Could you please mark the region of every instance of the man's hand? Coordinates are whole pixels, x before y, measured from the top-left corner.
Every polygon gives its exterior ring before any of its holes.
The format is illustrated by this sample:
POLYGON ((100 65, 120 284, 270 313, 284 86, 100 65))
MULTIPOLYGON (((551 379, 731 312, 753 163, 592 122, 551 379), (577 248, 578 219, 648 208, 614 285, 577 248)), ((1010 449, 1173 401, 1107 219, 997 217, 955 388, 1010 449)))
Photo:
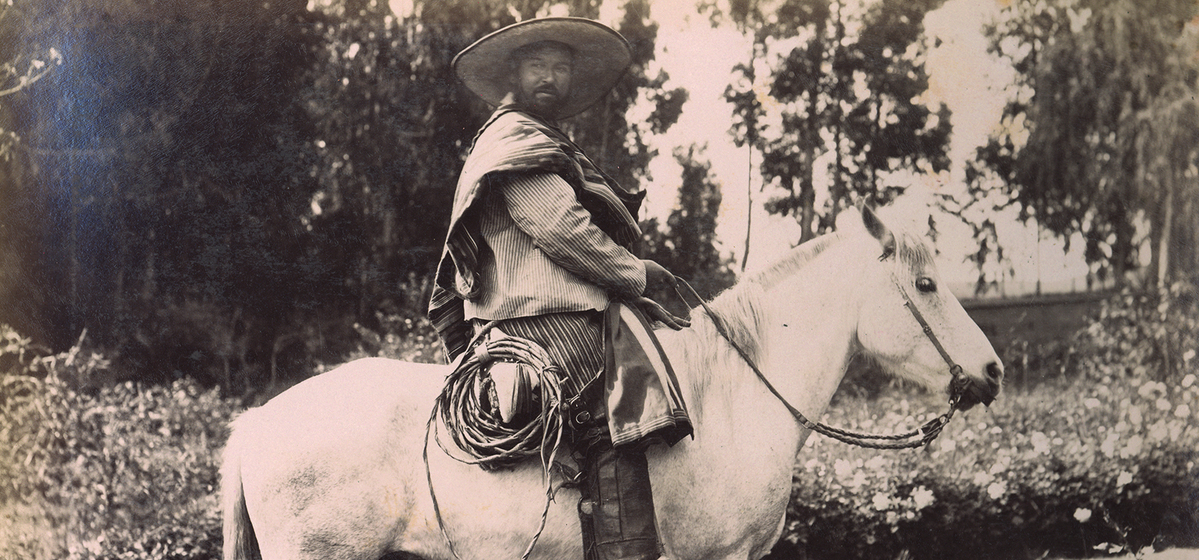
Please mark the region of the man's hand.
POLYGON ((673 330, 680 330, 683 328, 690 327, 690 321, 686 318, 675 316, 656 302, 646 297, 640 297, 632 302, 634 304, 652 320, 656 320, 661 322, 673 330))
MULTIPOLYGON (((677 284, 675 276, 661 265, 651 260, 643 259, 646 272, 646 284, 643 294, 656 294, 675 292, 677 284)), ((651 319, 659 321, 674 330, 678 330, 691 326, 688 319, 674 315, 658 303, 644 295, 632 302, 651 319)))
POLYGON ((642 259, 645 266, 646 274, 646 285, 643 294, 653 294, 656 288, 661 288, 673 292, 676 287, 676 280, 674 275, 662 266, 654 261, 647 259, 642 259))

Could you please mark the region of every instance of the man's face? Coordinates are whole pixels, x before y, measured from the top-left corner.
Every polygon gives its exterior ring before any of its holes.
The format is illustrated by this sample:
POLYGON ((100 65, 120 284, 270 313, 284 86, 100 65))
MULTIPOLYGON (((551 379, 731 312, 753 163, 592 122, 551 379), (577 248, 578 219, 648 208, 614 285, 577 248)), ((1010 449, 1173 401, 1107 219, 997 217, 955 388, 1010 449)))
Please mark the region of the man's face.
POLYGON ((533 51, 517 60, 515 92, 518 101, 534 112, 547 117, 554 117, 568 99, 572 75, 572 55, 567 49, 550 45, 533 51))

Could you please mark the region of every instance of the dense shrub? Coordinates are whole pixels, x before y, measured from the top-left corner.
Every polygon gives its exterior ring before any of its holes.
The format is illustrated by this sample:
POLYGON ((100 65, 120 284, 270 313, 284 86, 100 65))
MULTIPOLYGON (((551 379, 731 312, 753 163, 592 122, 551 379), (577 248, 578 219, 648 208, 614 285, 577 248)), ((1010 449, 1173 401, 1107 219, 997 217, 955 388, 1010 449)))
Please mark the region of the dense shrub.
POLYGON ((221 540, 216 488, 219 456, 235 406, 220 398, 216 390, 204 390, 190 380, 181 380, 164 386, 145 386, 129 382, 83 392, 64 379, 65 368, 85 364, 104 364, 103 358, 95 355, 82 356, 78 348, 60 355, 29 358, 37 349, 26 348, 23 368, 11 368, 0 376, 0 493, 0 557, 35 560, 111 558, 164 559, 218 558, 221 540))
MULTIPOLYGON (((432 278, 418 279, 413 273, 406 281, 399 284, 396 291, 403 296, 396 299, 400 302, 388 313, 376 312, 379 333, 360 324, 353 325, 359 336, 357 349, 346 357, 346 361, 359 358, 379 356, 420 363, 444 363, 444 353, 435 329, 425 316, 426 306, 432 292, 432 278)), ((332 366, 321 366, 326 369, 332 366)))
POLYGON ((1199 365, 1195 355, 1199 348, 1199 287, 1180 281, 1156 292, 1127 292, 1105 301, 1099 318, 1076 336, 1077 344, 1073 351, 1076 356, 1077 372, 1097 381, 1109 376, 1140 378, 1177 382, 1187 374, 1194 373, 1199 365))
POLYGON ((1032 380, 1081 375, 1097 380, 1107 376, 1121 377, 1138 376, 1163 381, 1172 380, 1176 382, 1195 368, 1195 351, 1199 348, 1199 288, 1187 282, 1178 282, 1166 288, 1148 292, 1128 290, 1102 301, 1098 316, 1085 328, 1064 338, 1045 341, 1016 338, 1006 348, 997 348, 1008 370, 1009 377, 1032 380))

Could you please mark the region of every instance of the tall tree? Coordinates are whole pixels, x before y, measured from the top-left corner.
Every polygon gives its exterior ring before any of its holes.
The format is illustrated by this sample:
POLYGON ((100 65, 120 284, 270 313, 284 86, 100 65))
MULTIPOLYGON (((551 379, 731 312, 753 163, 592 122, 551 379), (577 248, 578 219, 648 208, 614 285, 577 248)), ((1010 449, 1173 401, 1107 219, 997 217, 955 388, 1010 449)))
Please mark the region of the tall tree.
POLYGON ((763 109, 756 85, 757 64, 766 51, 765 41, 768 31, 768 17, 763 11, 762 5, 766 3, 759 0, 729 0, 726 7, 717 1, 707 0, 700 2, 699 8, 710 12, 713 25, 719 25, 727 19, 744 35, 749 35, 752 39, 747 61, 736 65, 734 70, 741 75, 745 83, 739 87, 731 85, 726 88, 726 97, 736 108, 734 112, 734 145, 747 148, 746 205, 746 224, 740 268, 744 272, 748 263, 752 239, 755 174, 753 155, 756 150, 760 149, 759 122, 763 115, 763 109))
MULTIPOLYGON (((693 145, 685 149, 677 148, 673 155, 683 169, 677 202, 666 221, 664 229, 654 218, 642 224, 647 236, 645 256, 660 263, 675 274, 688 280, 702 297, 711 297, 734 283, 735 276, 731 269, 733 262, 731 257, 720 254, 716 244, 716 225, 722 198, 720 186, 711 172, 709 163, 701 160, 704 148, 693 145)), ((678 300, 676 294, 658 294, 658 300, 672 303, 678 300)))
POLYGON ((648 145, 648 136, 663 133, 675 124, 688 97, 684 88, 664 89, 670 75, 660 69, 651 75, 649 65, 654 59, 658 25, 652 18, 650 0, 627 0, 622 4, 623 14, 615 29, 630 42, 632 49, 630 69, 610 94, 589 110, 574 119, 567 125, 576 140, 599 165, 619 183, 628 187, 638 187, 646 178, 647 166, 656 154, 648 145), (628 112, 644 97, 653 108, 646 122, 630 122, 628 112))
POLYGON ((57 44, 32 43, 22 40, 28 12, 34 9, 32 0, 17 0, 0 4, 0 309, 0 321, 16 326, 23 332, 44 341, 48 332, 33 319, 40 311, 45 296, 36 289, 37 281, 23 265, 39 250, 29 241, 37 236, 37 228, 28 218, 36 212, 28 202, 36 197, 25 191, 24 170, 17 148, 22 140, 15 127, 14 100, 31 95, 31 88, 45 88, 37 83, 62 65, 63 60, 57 44))
MULTIPOLYGON (((895 172, 934 173, 948 168, 949 111, 943 104, 934 112, 917 100, 927 88, 922 23, 924 14, 940 5, 940 0, 917 2, 886 0, 871 4, 853 1, 785 0, 779 3, 770 22, 766 53, 773 56, 767 102, 761 103, 760 94, 735 84, 726 95, 740 121, 735 133, 741 141, 758 137, 764 155, 761 169, 764 180, 781 188, 786 193, 767 202, 769 212, 794 216, 801 228, 801 242, 831 228, 839 211, 867 198, 885 203, 902 190, 891 177, 895 172), (827 195, 816 184, 822 176, 828 178, 827 195), (771 108, 758 115, 761 104, 771 108), (751 126, 760 127, 751 135, 751 126)), ((752 68, 739 68, 752 84, 752 68)))
POLYGON ((19 151, 28 186, 27 220, 38 233, 28 241, 40 250, 26 257, 23 267, 45 296, 38 316, 54 347, 71 343, 85 327, 96 340, 159 376, 214 367, 227 371, 249 358, 251 339, 273 331, 313 290, 302 270, 298 228, 288 219, 307 203, 308 180, 302 115, 289 92, 307 61, 300 4, 248 5, 111 3, 103 6, 73 2, 39 2, 27 13, 22 32, 26 44, 62 44, 64 66, 27 95, 13 96, 14 125, 26 140, 19 151))
POLYGON ((1194 273, 1197 220, 1199 129, 1195 100, 1199 61, 1195 58, 1197 5, 1191 0, 1053 0, 1035 3, 1013 2, 988 31, 993 52, 1010 60, 1018 75, 1018 93, 1005 109, 1002 131, 978 151, 979 165, 971 177, 974 189, 985 193, 996 181, 1010 203, 1018 206, 1021 217, 1069 241, 1077 233, 1085 242, 1084 254, 1095 278, 1127 283, 1137 268, 1142 248, 1151 252, 1152 269, 1144 275, 1149 283, 1165 282, 1194 273), (1144 220, 1149 231, 1137 231, 1144 220))

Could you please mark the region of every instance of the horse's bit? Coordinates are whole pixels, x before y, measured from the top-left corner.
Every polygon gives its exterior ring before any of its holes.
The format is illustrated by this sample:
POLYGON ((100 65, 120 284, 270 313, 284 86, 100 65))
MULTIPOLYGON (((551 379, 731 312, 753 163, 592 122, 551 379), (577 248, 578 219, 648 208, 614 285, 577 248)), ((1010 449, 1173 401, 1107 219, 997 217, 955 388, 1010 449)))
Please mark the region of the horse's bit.
POLYGON ((905 300, 905 304, 948 366, 953 377, 950 383, 949 410, 918 428, 904 433, 887 435, 869 434, 837 428, 809 420, 782 396, 747 353, 731 338, 718 318, 708 305, 685 280, 676 276, 676 282, 684 286, 700 304, 708 315, 717 331, 743 359, 769 391, 779 400, 802 426, 825 436, 848 444, 877 449, 893 449, 916 448, 929 444, 938 436, 957 410, 960 399, 969 383, 963 374, 963 368, 952 359, 897 278, 891 277, 905 300))

